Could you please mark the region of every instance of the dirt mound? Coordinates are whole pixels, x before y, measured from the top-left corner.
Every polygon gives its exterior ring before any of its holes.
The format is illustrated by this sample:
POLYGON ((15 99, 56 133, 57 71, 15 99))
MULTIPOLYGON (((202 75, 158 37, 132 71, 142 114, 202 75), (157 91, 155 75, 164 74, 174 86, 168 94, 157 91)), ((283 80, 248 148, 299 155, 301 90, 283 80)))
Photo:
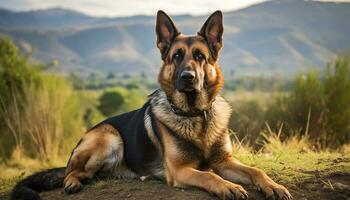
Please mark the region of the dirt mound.
MULTIPOLYGON (((51 191, 41 193, 42 200, 93 200, 97 199, 102 200, 124 199, 129 200, 150 199, 159 200, 200 200, 212 200, 219 199, 206 192, 195 188, 185 189, 180 189, 167 186, 164 182, 155 180, 142 181, 136 180, 110 180, 106 181, 100 181, 90 185, 86 185, 81 192, 70 195, 65 194, 62 188, 51 191)), ((285 186, 289 189, 295 200, 350 200, 350 173, 334 173, 321 178, 314 171, 315 178, 303 182, 295 183, 291 183, 285 186)), ((258 192, 252 187, 244 186, 244 188, 249 192, 249 200, 264 200, 263 195, 258 192)), ((8 199, 8 197, 2 196, 0 199, 8 199)))
MULTIPOLYGON (((189 200, 200 200, 219 199, 206 192, 195 188, 187 189, 181 189, 169 187, 163 182, 154 180, 144 181, 144 182, 136 180, 116 180, 112 181, 102 181, 91 185, 85 186, 81 192, 71 195, 66 195, 62 189, 42 193, 43 200, 85 200, 106 199, 104 200, 121 199, 136 200, 143 199, 166 200, 164 199, 176 200, 180 200, 184 199, 189 200)), ((298 200, 347 200, 350 196, 350 173, 335 173, 321 179, 316 175, 315 179, 297 184, 293 186, 287 186, 295 199, 298 200)), ((252 187, 244 186, 249 193, 249 200, 264 200, 263 195, 258 192, 252 187)))
POLYGON ((107 200, 122 199, 134 200, 145 199, 155 199, 159 200, 164 199, 168 199, 172 200, 179 199, 190 199, 188 200, 200 199, 207 200, 216 198, 210 195, 203 191, 195 189, 187 189, 185 190, 168 187, 164 182, 152 180, 143 182, 135 180, 118 180, 116 181, 100 182, 91 186, 87 186, 80 192, 75 194, 69 195, 65 194, 62 189, 58 189, 50 192, 45 192, 41 194, 43 200, 88 200, 103 199, 107 200))

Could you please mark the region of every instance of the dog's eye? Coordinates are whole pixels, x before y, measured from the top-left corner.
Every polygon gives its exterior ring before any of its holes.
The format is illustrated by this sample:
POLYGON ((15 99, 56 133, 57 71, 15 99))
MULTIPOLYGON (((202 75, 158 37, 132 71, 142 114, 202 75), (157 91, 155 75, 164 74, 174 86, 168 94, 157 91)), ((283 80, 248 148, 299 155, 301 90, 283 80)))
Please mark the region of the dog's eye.
POLYGON ((201 52, 197 51, 196 51, 195 50, 194 55, 195 60, 200 61, 201 61, 205 58, 203 54, 201 52))
POLYGON ((173 59, 177 62, 181 62, 183 58, 183 55, 182 51, 178 50, 180 51, 178 51, 173 55, 173 59))

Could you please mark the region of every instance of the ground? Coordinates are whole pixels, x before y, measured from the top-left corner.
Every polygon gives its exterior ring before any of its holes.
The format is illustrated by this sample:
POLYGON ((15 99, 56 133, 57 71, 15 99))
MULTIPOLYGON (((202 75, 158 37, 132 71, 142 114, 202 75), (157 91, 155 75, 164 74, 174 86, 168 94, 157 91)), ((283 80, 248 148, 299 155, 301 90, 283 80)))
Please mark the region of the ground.
MULTIPOLYGON (((199 199, 204 200, 217 199, 217 198, 203 191, 196 189, 181 189, 169 187, 163 182, 155 180, 142 181, 136 180, 110 180, 106 181, 100 181, 94 184, 86 186, 81 192, 71 195, 66 195, 61 188, 53 191, 40 193, 43 200, 92 200, 99 199, 103 200, 122 199, 132 200, 145 199, 163 200, 167 199, 172 200, 183 200, 181 199, 195 200, 199 199)), ((287 185, 294 198, 298 200, 333 200, 350 199, 350 173, 336 173, 329 176, 328 177, 329 182, 333 184, 333 189, 329 184, 329 187, 325 185, 322 181, 316 180, 314 182, 310 181, 291 186, 287 185)), ((245 186, 249 193, 249 200, 260 200, 264 199, 262 195, 256 191, 251 187, 245 186)), ((4 200, 9 197, 3 196, 4 200)))
MULTIPOLYGON (((197 200, 199 199, 204 200, 217 199, 217 198, 203 191, 196 189, 179 189, 166 186, 166 184, 160 181, 151 180, 142 182, 137 180, 130 181, 122 180, 116 181, 102 181, 90 186, 84 188, 84 190, 77 194, 71 195, 65 195, 62 189, 60 189, 54 191, 42 193, 43 200, 88 200, 103 199, 107 200, 118 199, 136 200, 140 199, 171 200, 197 200)), ((325 186, 323 182, 306 182, 299 184, 296 186, 288 186, 294 198, 298 200, 332 200, 350 199, 350 173, 337 173, 328 177, 328 180, 333 183, 333 188, 325 186)), ((245 186, 249 193, 249 200, 264 200, 263 196, 251 187, 245 186)))
MULTIPOLYGON (((190 189, 182 189, 169 187, 164 182, 156 180, 148 180, 144 181, 136 180, 104 180, 85 186, 81 192, 71 195, 66 195, 61 188, 51 191, 41 193, 41 195, 43 200, 88 200, 103 199, 107 200, 118 199, 126 199, 130 200, 145 199, 153 199, 157 200, 168 199, 172 200, 183 199, 193 200, 198 199, 208 200, 217 198, 201 190, 192 188, 190 189)), ((304 173, 309 174, 314 177, 314 178, 295 183, 289 183, 285 184, 296 200, 342 200, 340 199, 349 200, 350 198, 350 172, 335 172, 322 176, 326 172, 320 171, 309 171, 304 173)), ((254 200, 260 200, 264 199, 262 195, 253 188, 248 186, 243 186, 249 191, 249 199, 254 200)), ((0 199, 8 199, 8 190, 0 194, 0 199)), ((345 161, 344 160, 339 159, 330 161, 338 164, 345 161)))
MULTIPOLYGON (((318 152, 312 151, 304 148, 300 141, 296 142, 291 141, 288 145, 281 143, 271 141, 269 145, 265 144, 264 150, 258 152, 252 153, 252 150, 247 150, 243 148, 235 149, 234 153, 239 160, 251 166, 255 166, 264 170, 273 180, 286 186, 296 200, 350 200, 350 152, 332 152, 328 151, 318 152)), ((204 191, 197 189, 181 189, 169 187, 164 182, 155 180, 148 180, 144 181, 136 180, 103 180, 85 186, 81 192, 71 195, 66 195, 61 188, 51 191, 41 193, 42 200, 92 200, 99 199, 103 200, 122 199, 132 200, 141 199, 152 199, 156 200, 167 199, 173 200, 178 199, 186 199, 190 200, 199 199, 218 199, 204 191)), ((14 184, 24 177, 4 178, 6 172, 0 169, 0 199, 8 199, 9 193, 14 184)), ((248 186, 243 186, 248 191, 250 200, 262 200, 263 196, 253 188, 248 186)))

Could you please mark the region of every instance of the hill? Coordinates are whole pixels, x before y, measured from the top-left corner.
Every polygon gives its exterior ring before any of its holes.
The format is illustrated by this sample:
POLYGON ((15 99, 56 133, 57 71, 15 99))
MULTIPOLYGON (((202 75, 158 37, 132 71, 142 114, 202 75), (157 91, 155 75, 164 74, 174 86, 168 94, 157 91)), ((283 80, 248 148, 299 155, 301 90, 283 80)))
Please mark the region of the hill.
MULTIPOLYGON (((311 68, 322 69, 328 60, 333 59, 336 54, 344 52, 350 49, 350 25, 348 21, 350 17, 350 3, 338 3, 296 0, 273 0, 254 5, 243 9, 224 13, 225 20, 224 47, 220 62, 226 75, 234 73, 239 75, 246 74, 258 75, 263 74, 277 74, 288 75, 311 68)), ((11 36, 24 51, 34 51, 33 55, 36 59, 46 62, 59 59, 59 71, 65 73, 71 72, 88 73, 92 72, 153 73, 157 72, 160 64, 160 57, 155 45, 154 16, 139 16, 108 18, 93 17, 71 10, 60 8, 22 12, 15 12, 3 9, 0 10, 0 35, 11 36)), ((173 17, 183 34, 192 34, 197 32, 207 16, 197 16, 184 15, 173 17)))

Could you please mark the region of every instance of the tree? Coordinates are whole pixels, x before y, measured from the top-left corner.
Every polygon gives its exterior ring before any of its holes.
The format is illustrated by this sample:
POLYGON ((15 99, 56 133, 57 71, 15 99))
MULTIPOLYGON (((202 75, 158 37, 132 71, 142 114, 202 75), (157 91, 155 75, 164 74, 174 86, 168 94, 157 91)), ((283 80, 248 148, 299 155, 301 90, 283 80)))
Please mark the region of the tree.
POLYGON ((99 99, 99 104, 98 108, 103 115, 109 116, 115 114, 123 103, 124 101, 124 99, 122 95, 117 91, 107 91, 103 93, 99 99))
POLYGON ((108 79, 114 79, 116 77, 114 73, 110 72, 109 72, 106 77, 108 79))

